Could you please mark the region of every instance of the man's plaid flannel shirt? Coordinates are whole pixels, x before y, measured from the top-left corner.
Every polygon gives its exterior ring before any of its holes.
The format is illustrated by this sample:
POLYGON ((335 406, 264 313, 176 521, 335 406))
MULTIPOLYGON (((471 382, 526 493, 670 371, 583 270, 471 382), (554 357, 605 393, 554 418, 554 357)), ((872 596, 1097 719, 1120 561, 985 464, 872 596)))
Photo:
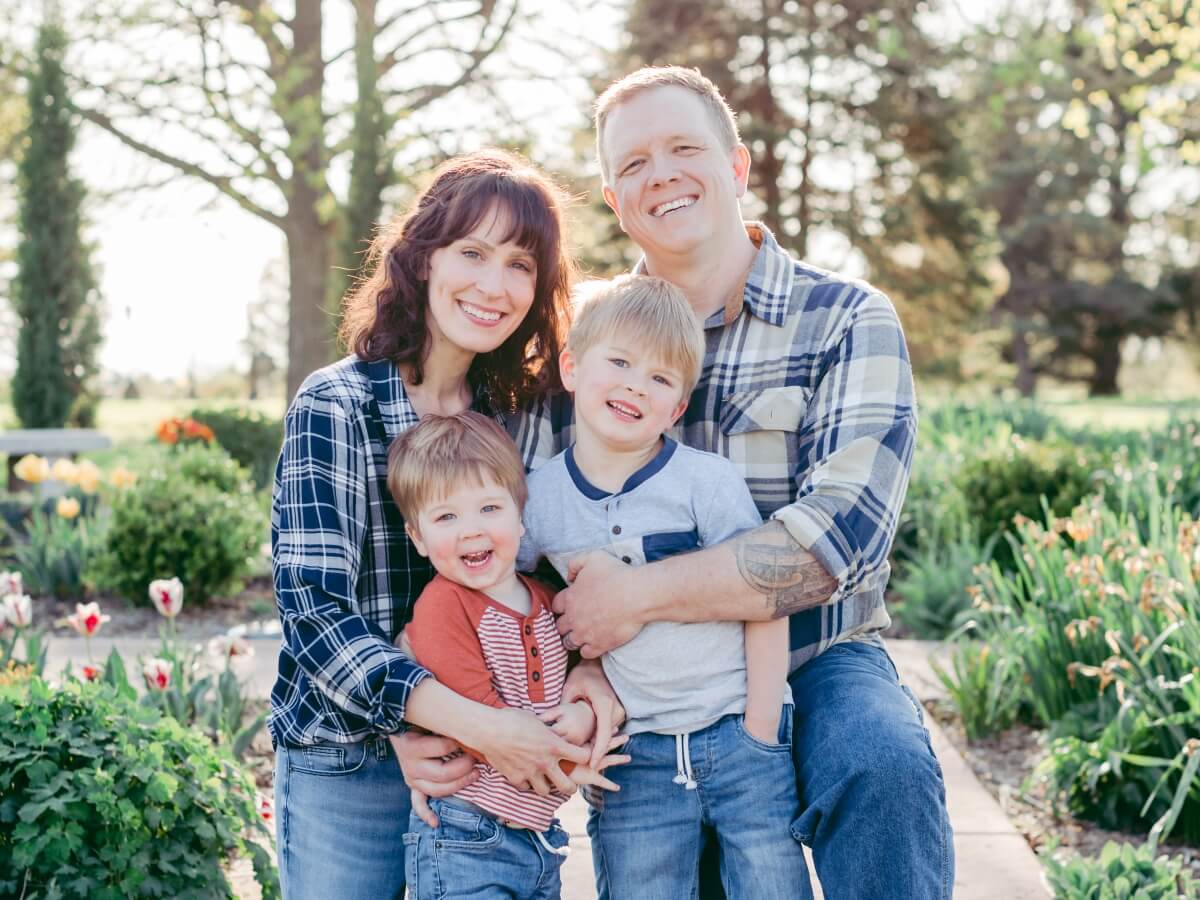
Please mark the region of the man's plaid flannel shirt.
POLYGON ((387 361, 368 363, 350 357, 314 373, 304 382, 287 412, 281 456, 276 470, 271 529, 275 591, 283 638, 268 724, 274 742, 292 745, 359 741, 371 735, 399 731, 409 692, 429 674, 391 646, 393 638, 411 618, 411 607, 434 573, 427 560, 418 554, 404 531, 404 521, 386 489, 387 451, 392 438, 417 422, 395 366, 387 361))
MULTIPOLYGON (((742 291, 704 323, 707 347, 702 375, 672 436, 688 445, 725 456, 739 467, 763 516, 781 521, 800 545, 810 550, 839 584, 827 604, 792 616, 790 622, 790 666, 792 670, 842 640, 874 640, 890 622, 883 601, 890 568, 887 559, 904 499, 916 435, 916 405, 910 365, 900 324, 890 300, 868 285, 792 260, 764 227, 751 223, 747 229, 759 250, 742 291)), ((542 404, 536 415, 518 419, 515 437, 527 469, 533 469, 573 442, 570 398, 559 397, 542 404)))

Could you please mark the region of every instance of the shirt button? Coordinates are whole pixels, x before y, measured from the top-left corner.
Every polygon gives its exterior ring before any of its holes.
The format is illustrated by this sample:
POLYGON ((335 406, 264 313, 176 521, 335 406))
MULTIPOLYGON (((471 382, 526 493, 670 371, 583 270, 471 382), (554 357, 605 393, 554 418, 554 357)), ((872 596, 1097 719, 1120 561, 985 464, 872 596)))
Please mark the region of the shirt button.
POLYGON ((631 564, 632 560, 629 556, 622 556, 622 562, 626 564, 631 564))
POLYGON ((536 682, 540 681, 541 676, 539 671, 534 671, 531 675, 532 680, 536 682))
POLYGON ((530 635, 532 633, 532 629, 530 625, 526 625, 525 627, 524 625, 524 632, 526 635, 530 635))
POLYGON ((612 529, 613 534, 617 535, 621 534, 622 528, 618 525, 614 525, 612 529))
POLYGON ((538 648, 535 646, 530 648, 530 655, 533 657, 537 657, 538 653, 538 648))

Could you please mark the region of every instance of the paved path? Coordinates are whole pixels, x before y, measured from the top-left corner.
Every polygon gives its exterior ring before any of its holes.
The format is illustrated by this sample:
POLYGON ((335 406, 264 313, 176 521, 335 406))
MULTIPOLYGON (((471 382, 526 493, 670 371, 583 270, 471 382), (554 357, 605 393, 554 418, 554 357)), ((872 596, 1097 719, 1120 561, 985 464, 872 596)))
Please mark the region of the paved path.
MULTIPOLYGON (((1032 851, 939 728, 927 718, 934 749, 942 765, 947 791, 947 800, 955 834, 956 870, 954 897, 958 900, 1036 900, 1050 896, 1041 879, 1041 867, 1032 851)), ((586 806, 577 795, 564 807, 561 816, 571 836, 571 852, 564 866, 564 900, 591 900, 595 898, 588 837, 585 830, 586 806)), ((921 699, 933 699, 945 693, 929 668, 927 658, 937 648, 936 642, 888 641, 890 651, 905 681, 921 699)), ((278 644, 274 637, 252 640, 256 655, 245 664, 251 695, 264 698, 269 694, 275 669, 278 644)), ((153 654, 159 643, 155 639, 93 640, 93 657, 102 662, 114 642, 124 657, 132 677, 137 676, 136 658, 153 654)), ((77 666, 85 660, 82 640, 58 638, 49 643, 48 674, 57 674, 71 661, 77 666)))

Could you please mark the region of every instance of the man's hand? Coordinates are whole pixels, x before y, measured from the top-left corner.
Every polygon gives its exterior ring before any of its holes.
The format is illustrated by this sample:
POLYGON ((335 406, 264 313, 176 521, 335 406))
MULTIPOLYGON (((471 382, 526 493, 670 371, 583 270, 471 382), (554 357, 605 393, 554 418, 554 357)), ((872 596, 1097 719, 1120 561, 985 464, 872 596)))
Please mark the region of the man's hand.
POLYGON ((568 587, 557 593, 553 604, 555 612, 559 614, 558 626, 568 650, 579 650, 585 658, 595 658, 631 640, 645 624, 639 617, 639 585, 633 569, 601 551, 594 551, 571 560, 567 573, 568 587))
POLYGON ((591 741, 596 728, 596 717, 591 707, 586 701, 581 700, 576 702, 562 704, 539 715, 540 719, 552 729, 555 733, 574 744, 581 746, 591 741))
POLYGON ((421 819, 435 829, 439 821, 426 802, 427 796, 444 797, 453 794, 477 780, 475 760, 464 752, 454 740, 435 735, 425 735, 410 731, 396 735, 388 735, 403 772, 405 781, 412 791, 413 809, 421 819))
POLYGON ((565 683, 562 698, 564 704, 584 699, 593 711, 596 718, 594 746, 588 765, 597 770, 601 759, 606 751, 605 737, 613 738, 625 720, 625 711, 604 674, 601 664, 597 661, 584 661, 575 666, 569 673, 565 683))

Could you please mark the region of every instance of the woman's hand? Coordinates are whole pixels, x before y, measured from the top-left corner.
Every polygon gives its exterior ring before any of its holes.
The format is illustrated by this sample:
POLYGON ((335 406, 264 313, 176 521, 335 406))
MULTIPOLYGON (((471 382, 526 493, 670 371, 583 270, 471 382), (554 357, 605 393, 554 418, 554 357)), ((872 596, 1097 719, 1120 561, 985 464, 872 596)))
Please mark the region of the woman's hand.
POLYGON ((477 780, 475 761, 453 740, 435 735, 426 735, 411 731, 388 736, 403 772, 405 781, 412 790, 413 811, 431 827, 436 828, 439 820, 427 804, 427 796, 444 797, 453 794, 477 780))
POLYGON ((611 740, 625 721, 625 711, 608 681, 599 662, 594 660, 585 660, 576 665, 569 673, 565 683, 562 698, 563 704, 585 699, 595 713, 596 721, 593 751, 586 764, 599 772, 599 763, 604 756, 611 740))
POLYGON ((566 759, 579 764, 587 764, 591 755, 588 747, 578 747, 556 734, 531 712, 514 709, 495 709, 486 729, 481 729, 472 746, 512 784, 523 789, 528 788, 543 796, 554 790, 570 795, 575 786, 559 766, 559 760, 566 759))

